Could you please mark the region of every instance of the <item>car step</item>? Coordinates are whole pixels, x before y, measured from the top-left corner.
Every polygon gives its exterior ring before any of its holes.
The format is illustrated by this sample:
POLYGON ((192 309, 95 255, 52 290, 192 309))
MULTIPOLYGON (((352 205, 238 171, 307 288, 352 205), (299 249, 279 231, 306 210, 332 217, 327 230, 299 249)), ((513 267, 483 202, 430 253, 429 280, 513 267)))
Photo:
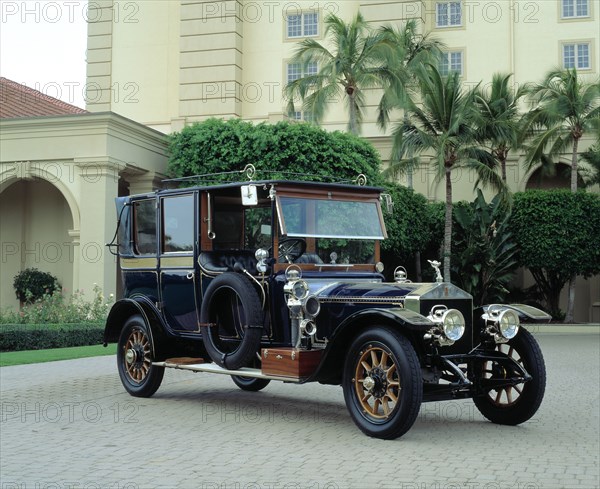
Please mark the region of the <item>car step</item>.
POLYGON ((211 373, 265 379, 284 381, 285 382, 300 383, 302 379, 275 375, 266 375, 262 373, 260 369, 250 368, 245 367, 235 370, 230 370, 219 366, 214 363, 202 363, 203 359, 194 359, 201 361, 197 363, 189 363, 190 358, 184 357, 182 358, 174 358, 159 362, 153 362, 153 366, 200 372, 211 373))

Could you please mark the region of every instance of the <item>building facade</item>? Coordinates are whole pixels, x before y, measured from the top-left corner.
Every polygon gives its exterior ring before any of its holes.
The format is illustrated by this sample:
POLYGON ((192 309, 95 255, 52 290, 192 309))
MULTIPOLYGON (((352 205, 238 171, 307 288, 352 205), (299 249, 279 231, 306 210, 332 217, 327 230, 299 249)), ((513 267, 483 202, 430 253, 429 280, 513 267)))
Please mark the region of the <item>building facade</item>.
POLYGON ((92 300, 94 283, 107 295, 118 292, 116 259, 108 253, 106 246, 115 232, 116 214, 114 199, 119 195, 149 191, 159 186, 167 161, 167 143, 164 134, 113 113, 89 113, 3 78, 0 85, 2 104, 0 112, 0 266, 2 279, 0 283, 0 309, 20 307, 13 286, 14 275, 31 266, 56 276, 69 297, 74 291, 83 291, 84 299, 92 300))

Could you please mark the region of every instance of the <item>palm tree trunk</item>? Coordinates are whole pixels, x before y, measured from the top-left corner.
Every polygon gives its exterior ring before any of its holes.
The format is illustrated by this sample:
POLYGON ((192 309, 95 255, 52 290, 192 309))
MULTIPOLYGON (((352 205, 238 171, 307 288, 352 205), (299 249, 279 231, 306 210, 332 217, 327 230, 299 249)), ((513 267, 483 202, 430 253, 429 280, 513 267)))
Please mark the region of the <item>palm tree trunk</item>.
POLYGON ((445 221, 444 236, 443 259, 444 280, 447 282, 451 282, 450 267, 451 243, 452 233, 452 210, 453 212, 452 195, 451 168, 447 166, 445 170, 446 184, 446 198, 445 221))
POLYGON ((578 184, 577 186, 578 174, 578 160, 577 156, 578 144, 579 139, 574 137, 573 148, 572 158, 571 179, 571 190, 573 193, 577 192, 578 184))
POLYGON ((355 91, 348 95, 349 99, 349 130, 351 134, 358 135, 359 133, 358 128, 357 113, 355 99, 355 91))
POLYGON ((578 164, 578 160, 577 156, 578 144, 579 139, 575 137, 573 144, 572 162, 571 173, 571 190, 573 193, 577 192, 578 164))
MULTIPOLYGON (((569 280, 568 295, 566 315, 565 320, 566 323, 570 323, 574 322, 574 314, 575 292, 576 275, 574 273, 569 280)), ((578 186, 577 182, 578 176, 578 161, 577 157, 578 143, 579 139, 575 136, 573 145, 571 176, 571 191, 576 194, 578 186)))
POLYGON ((568 297, 567 308, 565 318, 565 323, 574 323, 574 309, 575 295, 576 275, 572 275, 569 280, 568 291, 568 297))

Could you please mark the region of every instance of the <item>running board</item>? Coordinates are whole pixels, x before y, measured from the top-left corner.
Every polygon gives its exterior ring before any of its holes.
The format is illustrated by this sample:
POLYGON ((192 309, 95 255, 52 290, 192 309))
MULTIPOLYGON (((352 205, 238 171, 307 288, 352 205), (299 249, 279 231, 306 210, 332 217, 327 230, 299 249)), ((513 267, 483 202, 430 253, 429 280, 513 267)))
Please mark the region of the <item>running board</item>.
POLYGON ((202 363, 192 364, 180 363, 167 360, 162 362, 153 362, 154 366, 199 372, 220 374, 274 380, 296 383, 300 383, 302 379, 292 377, 288 377, 273 375, 265 375, 258 369, 244 367, 236 370, 229 370, 219 366, 214 363, 202 363))

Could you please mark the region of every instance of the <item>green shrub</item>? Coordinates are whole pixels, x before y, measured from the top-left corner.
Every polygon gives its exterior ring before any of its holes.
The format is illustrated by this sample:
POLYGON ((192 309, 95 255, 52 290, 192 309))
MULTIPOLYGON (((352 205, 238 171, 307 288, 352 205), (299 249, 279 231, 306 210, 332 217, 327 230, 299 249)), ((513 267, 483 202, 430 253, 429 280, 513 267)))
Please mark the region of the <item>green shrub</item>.
POLYGON ((96 284, 93 289, 94 295, 91 301, 86 301, 82 291, 76 291, 70 298, 65 298, 61 292, 57 290, 50 294, 45 294, 35 302, 27 304, 18 311, 8 309, 0 310, 0 324, 26 324, 73 323, 94 322, 103 321, 106 317, 113 298, 111 295, 107 300, 96 284))
POLYGON ((509 223, 509 228, 513 234, 519 250, 518 256, 519 264, 528 268, 532 274, 543 297, 550 314, 555 318, 563 317, 559 305, 560 292, 572 275, 580 275, 587 278, 600 272, 600 196, 582 191, 575 193, 565 190, 529 190, 514 194, 512 214, 509 223))
POLYGON ((0 352, 46 349, 93 345, 97 345, 103 342, 104 323, 89 323, 69 324, 0 324, 0 352))
POLYGON ((60 291, 61 287, 56 277, 49 273, 41 271, 35 268, 28 268, 18 273, 14 278, 13 285, 17 298, 23 303, 31 303, 40 299, 45 295, 51 295, 56 291, 60 291))
MULTIPOLYGON (((257 171, 256 179, 312 180, 331 181, 342 179, 354 179, 361 173, 366 175, 368 185, 376 185, 381 182, 379 154, 369 142, 351 134, 340 132, 328 132, 312 124, 283 122, 275 124, 254 124, 236 119, 226 120, 211 119, 194 124, 171 136, 170 149, 169 173, 175 177, 181 177, 222 172, 235 172, 233 178, 239 180, 241 176, 237 171, 241 170, 248 164, 254 165, 257 171)), ((211 177, 216 181, 231 180, 232 175, 211 177)))

